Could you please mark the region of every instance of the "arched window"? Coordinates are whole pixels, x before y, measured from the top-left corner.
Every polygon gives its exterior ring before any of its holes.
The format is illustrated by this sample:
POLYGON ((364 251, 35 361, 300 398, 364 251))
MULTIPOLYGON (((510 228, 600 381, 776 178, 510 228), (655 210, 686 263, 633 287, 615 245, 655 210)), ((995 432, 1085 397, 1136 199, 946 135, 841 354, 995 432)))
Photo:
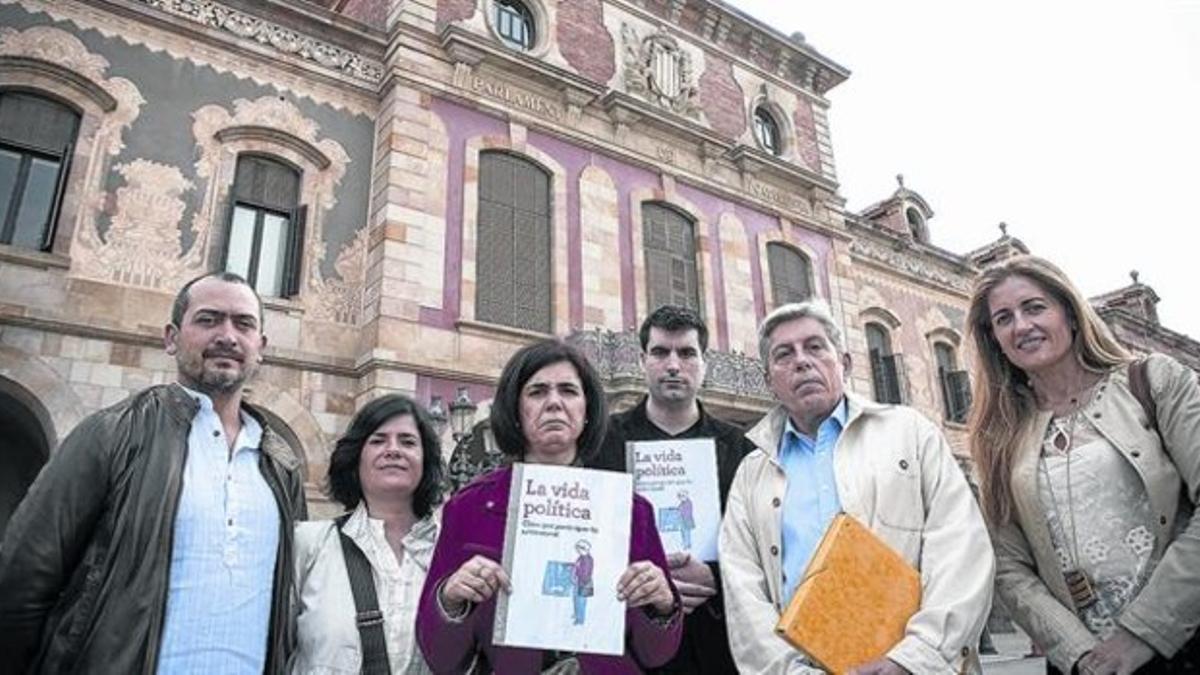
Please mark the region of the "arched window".
POLYGON ((230 199, 229 235, 225 255, 225 270, 242 275, 263 297, 289 297, 298 294, 304 234, 305 209, 298 204, 300 189, 300 173, 284 162, 262 155, 244 154, 238 157, 234 182, 230 199))
POLYGON ((551 321, 551 222, 550 175, 533 163, 515 155, 499 152, 483 152, 480 156, 476 265, 476 318, 481 321, 544 333, 552 332, 551 321))
POLYGON ((753 121, 754 135, 763 149, 773 155, 780 155, 782 151, 782 140, 779 126, 774 117, 764 106, 759 106, 754 110, 753 121))
POLYGON ((531 50, 536 42, 536 30, 534 16, 527 6, 519 0, 493 0, 493 24, 497 33, 503 42, 511 48, 523 51, 531 50))
POLYGON ((0 243, 36 250, 50 251, 80 120, 79 114, 66 106, 48 98, 24 92, 0 91, 0 243))
POLYGON ((777 243, 769 243, 767 247, 768 261, 772 291, 775 306, 796 302, 802 302, 812 298, 811 266, 808 258, 791 247, 777 243))
POLYGON ((935 358, 938 370, 938 378, 942 395, 945 420, 965 424, 971 400, 969 375, 966 371, 959 369, 955 347, 943 342, 934 343, 935 358))
POLYGON ((906 219, 910 230, 914 238, 923 242, 927 241, 925 220, 915 207, 910 206, 906 210, 906 219))
POLYGON ((903 403, 900 380, 901 370, 900 355, 893 354, 889 332, 880 323, 867 323, 865 327, 875 400, 882 403, 897 404, 903 403))
POLYGON ((686 306, 702 313, 703 309, 700 299, 696 258, 695 225, 690 219, 674 209, 655 203, 645 203, 642 207, 643 229, 643 241, 646 273, 648 308, 655 308, 667 303, 686 306))

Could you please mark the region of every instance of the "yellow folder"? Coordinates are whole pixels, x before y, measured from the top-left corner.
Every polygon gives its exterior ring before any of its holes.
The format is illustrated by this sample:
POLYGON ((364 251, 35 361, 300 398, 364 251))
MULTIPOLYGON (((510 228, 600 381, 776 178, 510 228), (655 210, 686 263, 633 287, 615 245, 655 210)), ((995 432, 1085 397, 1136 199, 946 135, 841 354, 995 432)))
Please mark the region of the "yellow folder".
POLYGON ((791 600, 776 625, 776 632, 794 647, 802 651, 819 666, 833 673, 843 673, 852 668, 881 658, 902 639, 908 621, 920 606, 921 584, 919 572, 865 526, 849 515, 840 514, 835 517, 818 546, 791 600))

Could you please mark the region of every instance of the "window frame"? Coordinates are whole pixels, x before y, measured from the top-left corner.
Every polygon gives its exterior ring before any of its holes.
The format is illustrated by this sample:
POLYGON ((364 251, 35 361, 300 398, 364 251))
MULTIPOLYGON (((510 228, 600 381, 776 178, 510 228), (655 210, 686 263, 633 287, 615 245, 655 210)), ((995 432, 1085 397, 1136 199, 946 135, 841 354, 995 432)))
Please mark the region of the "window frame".
POLYGON ((673 304, 687 306, 693 309, 703 318, 707 313, 706 299, 702 283, 701 247, 698 235, 699 221, 668 202, 657 200, 648 200, 641 203, 640 215, 641 221, 641 255, 645 272, 645 289, 646 305, 650 311, 664 304, 673 304), (677 260, 685 266, 685 274, 690 266, 690 278, 685 283, 689 282, 695 293, 690 302, 677 300, 673 288, 669 298, 656 298, 654 284, 651 279, 652 262, 650 258, 651 248, 648 244, 651 234, 649 224, 651 220, 648 216, 652 210, 659 210, 675 218, 688 228, 688 236, 682 238, 691 244, 691 260, 684 260, 682 253, 669 249, 670 233, 667 233, 667 245, 656 251, 671 256, 672 275, 677 260))
POLYGON ((20 156, 17 174, 13 186, 7 211, 0 214, 0 244, 22 249, 41 252, 52 252, 67 192, 73 157, 84 122, 84 113, 75 106, 45 91, 6 86, 0 86, 0 98, 14 95, 42 100, 69 113, 73 119, 73 127, 66 142, 57 153, 51 149, 0 137, 0 150, 7 150, 20 156), (36 159, 58 163, 45 221, 42 223, 38 246, 33 248, 13 243, 20 209, 28 195, 28 182, 32 163, 36 159))
POLYGON ((938 340, 933 343, 934 361, 942 401, 943 421, 954 424, 966 424, 971 404, 970 382, 968 373, 960 367, 957 347, 949 342, 938 340), (946 355, 944 360, 942 354, 946 355))
POLYGON ((304 174, 302 169, 280 157, 263 152, 239 152, 235 158, 233 177, 228 189, 228 208, 225 220, 224 243, 220 266, 222 270, 240 273, 236 270, 229 270, 229 258, 233 243, 234 218, 239 206, 255 213, 248 267, 244 275, 250 286, 258 291, 258 273, 261 262, 263 226, 266 215, 283 216, 288 226, 284 255, 284 264, 280 274, 278 296, 259 291, 264 298, 290 299, 298 295, 301 287, 302 269, 302 253, 306 236, 305 227, 307 206, 301 203, 303 190, 304 174), (286 211, 277 204, 268 205, 239 195, 237 187, 238 167, 244 158, 252 158, 273 163, 286 168, 295 180, 294 192, 296 204, 286 211))
POLYGON ((887 326, 877 321, 867 321, 863 328, 867 344, 868 362, 871 372, 873 399, 879 403, 900 405, 904 403, 902 376, 902 355, 895 352, 892 346, 891 333, 887 326), (872 332, 881 337, 881 348, 877 350, 872 344, 872 332))
POLYGON ((555 174, 540 163, 525 155, 500 148, 481 150, 478 155, 478 184, 475 209, 475 267, 476 279, 472 310, 475 320, 492 325, 541 334, 552 334, 555 330, 555 271, 554 266, 555 208, 555 174), (539 225, 545 227, 545 284, 538 284, 546 288, 544 323, 534 326, 532 321, 523 323, 518 304, 516 272, 519 265, 516 249, 517 237, 512 237, 514 248, 508 262, 511 266, 513 290, 511 307, 492 307, 479 291, 480 287, 486 285, 480 269, 489 265, 483 253, 485 230, 493 225, 484 216, 485 201, 512 212, 512 228, 516 229, 516 215, 522 212, 543 220, 539 225), (489 163, 503 162, 540 173, 545 182, 544 195, 538 195, 538 202, 544 196, 544 210, 540 214, 536 209, 526 208, 517 202, 517 191, 514 184, 512 203, 505 203, 485 198, 485 184, 489 163))
POLYGON ((499 40, 507 47, 516 51, 527 53, 533 51, 538 44, 539 29, 536 11, 522 0, 491 0, 492 9, 490 18, 493 30, 499 40), (520 24, 523 28, 524 36, 518 38, 505 29, 515 24, 520 24))
POLYGON ((782 128, 775 115, 766 105, 760 104, 753 109, 752 122, 753 134, 760 147, 765 151, 774 156, 782 156, 784 149, 782 128))
POLYGON ((783 241, 768 241, 765 245, 765 249, 768 272, 768 281, 770 286, 772 303, 774 307, 793 302, 802 302, 816 299, 817 296, 813 262, 810 256, 790 244, 783 241), (805 272, 804 280, 809 295, 800 299, 781 298, 776 282, 776 272, 771 257, 772 247, 784 250, 801 261, 805 272))

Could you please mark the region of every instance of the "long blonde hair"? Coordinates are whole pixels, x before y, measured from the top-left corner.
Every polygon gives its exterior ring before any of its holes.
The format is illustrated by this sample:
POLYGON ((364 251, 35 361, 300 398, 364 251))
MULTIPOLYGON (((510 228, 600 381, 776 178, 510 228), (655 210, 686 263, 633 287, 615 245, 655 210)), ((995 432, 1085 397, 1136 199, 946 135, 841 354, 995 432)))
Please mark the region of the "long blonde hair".
POLYGON ((1025 255, 1011 258, 984 271, 976 283, 968 312, 968 331, 974 341, 977 356, 974 369, 973 403, 969 421, 969 448, 979 473, 982 507, 988 519, 999 526, 1010 521, 1012 509, 1011 475, 1021 440, 1037 415, 1035 396, 1027 375, 1007 359, 993 334, 988 298, 991 292, 1004 281, 1015 276, 1026 277, 1065 308, 1073 333, 1072 349, 1080 366, 1090 372, 1103 373, 1132 360, 1132 356, 1116 339, 1083 295, 1057 266, 1042 258, 1025 255))

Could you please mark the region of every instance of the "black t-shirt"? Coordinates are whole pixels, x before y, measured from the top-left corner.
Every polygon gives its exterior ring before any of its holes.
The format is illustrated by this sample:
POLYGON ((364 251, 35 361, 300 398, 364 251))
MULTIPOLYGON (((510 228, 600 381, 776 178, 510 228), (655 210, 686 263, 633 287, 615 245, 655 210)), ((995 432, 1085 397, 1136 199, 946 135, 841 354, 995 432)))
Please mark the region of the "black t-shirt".
MULTIPOLYGON (((628 411, 610 416, 608 429, 599 453, 588 465, 592 468, 626 472, 626 442, 700 438, 714 438, 716 447, 720 506, 723 513, 731 484, 742 459, 756 448, 739 428, 709 415, 700 404, 700 419, 681 434, 670 435, 650 421, 646 413, 647 400, 645 396, 638 405, 628 411)), ((730 652, 724 618, 719 564, 709 562, 719 593, 685 618, 683 638, 677 654, 665 667, 648 671, 654 673, 717 675, 737 672, 730 652)))

